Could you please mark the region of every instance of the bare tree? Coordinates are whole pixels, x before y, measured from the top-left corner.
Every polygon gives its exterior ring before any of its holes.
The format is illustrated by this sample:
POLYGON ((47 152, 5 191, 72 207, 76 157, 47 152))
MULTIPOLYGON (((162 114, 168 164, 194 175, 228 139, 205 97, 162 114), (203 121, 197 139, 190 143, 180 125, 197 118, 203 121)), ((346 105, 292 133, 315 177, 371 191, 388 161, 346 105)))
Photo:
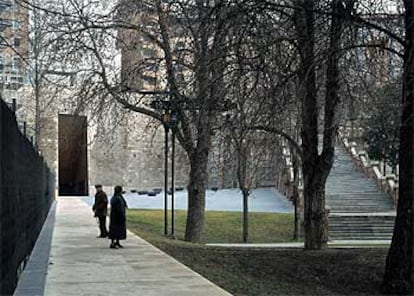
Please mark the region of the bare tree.
POLYGON ((404 67, 402 97, 402 108, 399 156, 400 160, 399 191, 397 214, 391 246, 387 258, 383 286, 384 290, 389 293, 409 293, 413 291, 414 284, 413 271, 413 214, 414 210, 413 205, 413 198, 414 194, 413 189, 413 137, 414 133, 413 128, 414 123, 413 114, 414 86, 414 5, 411 0, 404 1, 405 11, 405 30, 404 51, 404 67))
POLYGON ((318 85, 317 74, 318 57, 316 52, 317 39, 320 44, 322 38, 319 31, 320 27, 320 21, 316 22, 314 13, 318 9, 325 9, 322 3, 306 1, 294 1, 293 21, 295 25, 298 45, 300 66, 299 71, 299 78, 301 90, 302 106, 301 115, 302 130, 301 145, 302 167, 304 183, 305 227, 305 249, 319 249, 325 247, 327 240, 327 216, 325 212, 325 187, 326 181, 333 164, 335 139, 338 126, 338 113, 339 97, 338 93, 339 81, 339 72, 338 68, 339 58, 338 52, 343 24, 342 20, 338 16, 343 4, 339 1, 332 1, 330 6, 331 18, 328 22, 329 36, 328 40, 329 44, 327 57, 324 111, 319 111, 318 96, 318 85), (319 121, 323 114, 323 134, 322 151, 319 155, 319 121))
MULTIPOLYGON (((258 87, 263 76, 261 72, 251 72, 245 69, 243 65, 239 64, 239 69, 233 72, 234 80, 234 86, 230 92, 232 99, 236 106, 232 111, 232 115, 228 115, 227 121, 224 128, 231 138, 232 148, 228 153, 232 154, 236 161, 235 167, 238 186, 242 194, 243 206, 243 224, 242 241, 247 243, 249 232, 249 198, 252 189, 256 187, 257 180, 265 178, 261 170, 265 163, 271 163, 273 154, 276 153, 279 142, 277 136, 250 128, 259 124, 265 116, 267 107, 266 98, 258 87)), ((265 174, 270 172, 264 172, 265 174)))
POLYGON ((394 43, 391 47, 386 44, 373 44, 376 47, 387 51, 403 60, 402 73, 401 122, 400 132, 399 161, 400 168, 399 175, 399 192, 397 212, 392 241, 387 258, 383 284, 383 291, 392 294, 408 294, 413 291, 414 282, 413 275, 413 201, 413 130, 414 58, 414 6, 412 1, 385 2, 386 4, 393 5, 396 11, 392 12, 383 10, 380 4, 374 1, 367 1, 360 13, 347 13, 343 15, 358 26, 362 26, 380 36, 382 35, 394 43))
MULTIPOLYGON (((189 194, 189 203, 186 233, 186 240, 197 241, 200 237, 204 221, 205 193, 207 177, 207 165, 213 128, 217 114, 225 107, 224 101, 226 89, 223 75, 227 65, 226 56, 228 31, 232 21, 237 15, 237 7, 233 7, 225 1, 199 1, 192 2, 172 1, 167 5, 160 1, 151 2, 137 1, 104 8, 102 4, 85 1, 71 1, 52 9, 40 7, 34 8, 46 11, 56 17, 59 35, 55 43, 65 55, 61 63, 67 65, 76 65, 76 68, 82 68, 82 73, 77 76, 79 98, 87 97, 90 105, 96 97, 105 98, 109 96, 129 110, 147 115, 161 122, 163 113, 148 108, 149 101, 158 95, 167 94, 173 107, 181 119, 176 134, 178 139, 188 156, 190 167, 188 190, 189 194), (123 77, 114 61, 119 58, 119 53, 114 49, 114 45, 127 41, 117 38, 118 30, 127 30, 149 39, 162 55, 158 60, 161 70, 162 79, 166 83, 159 89, 145 92, 128 88, 122 81, 123 77), (148 8, 155 20, 154 26, 142 26, 133 19, 118 17, 119 11, 123 9, 122 5, 134 9, 148 8), (184 50, 175 50, 177 37, 173 31, 178 31, 182 42, 186 44, 184 50), (183 73, 188 77, 182 84, 180 80, 183 73), (185 68, 185 71, 177 71, 177 68, 185 68)), ((139 64, 135 69, 143 74, 139 64)), ((158 59, 157 55, 148 58, 158 59)))

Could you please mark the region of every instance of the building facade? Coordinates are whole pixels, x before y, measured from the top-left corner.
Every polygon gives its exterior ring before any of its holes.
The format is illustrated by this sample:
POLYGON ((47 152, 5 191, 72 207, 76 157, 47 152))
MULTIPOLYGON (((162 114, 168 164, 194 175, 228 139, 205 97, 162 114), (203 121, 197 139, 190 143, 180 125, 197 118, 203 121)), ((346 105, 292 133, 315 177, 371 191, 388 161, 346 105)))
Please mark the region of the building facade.
POLYGON ((30 87, 28 83, 29 61, 29 52, 30 48, 29 35, 29 12, 27 8, 20 5, 14 0, 0 0, 0 88, 2 99, 9 104, 16 103, 17 110, 16 114, 19 122, 26 121, 32 129, 26 131, 33 134, 34 112, 29 101, 26 101, 27 96, 25 95, 30 87))

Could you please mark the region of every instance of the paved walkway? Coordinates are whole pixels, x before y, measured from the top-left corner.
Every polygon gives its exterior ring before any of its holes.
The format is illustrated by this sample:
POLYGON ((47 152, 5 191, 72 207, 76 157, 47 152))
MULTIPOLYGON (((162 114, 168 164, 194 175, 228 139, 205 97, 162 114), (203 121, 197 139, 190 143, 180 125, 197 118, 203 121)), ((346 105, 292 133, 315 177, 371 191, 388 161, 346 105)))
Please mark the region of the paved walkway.
MULTIPOLYGON (((228 248, 274 248, 278 249, 297 248, 304 249, 304 242, 288 242, 286 243, 210 243, 205 245, 210 246, 228 248)), ((378 247, 389 248, 391 241, 389 240, 339 240, 328 242, 328 247, 331 248, 369 248, 378 247)))
POLYGON ((91 209, 78 198, 58 198, 57 205, 54 231, 52 241, 50 258, 44 290, 44 295, 106 295, 204 295, 231 295, 145 241, 130 232, 124 244, 125 249, 109 249, 109 239, 97 239, 98 227, 92 215, 91 209))

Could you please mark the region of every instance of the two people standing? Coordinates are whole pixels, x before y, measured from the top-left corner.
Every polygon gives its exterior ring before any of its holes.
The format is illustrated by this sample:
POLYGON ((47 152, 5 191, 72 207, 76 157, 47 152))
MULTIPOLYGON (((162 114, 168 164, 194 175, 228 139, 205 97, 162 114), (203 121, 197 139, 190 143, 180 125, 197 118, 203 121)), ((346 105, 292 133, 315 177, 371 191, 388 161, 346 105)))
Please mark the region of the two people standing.
POLYGON ((110 201, 111 206, 109 232, 106 229, 106 221, 108 200, 106 196, 105 192, 102 191, 102 185, 95 185, 97 192, 95 196, 95 203, 92 209, 94 210, 95 216, 99 218, 99 222, 101 235, 97 237, 109 237, 111 240, 110 248, 116 249, 119 248, 123 248, 119 241, 126 239, 126 214, 127 204, 122 194, 122 186, 115 186, 114 190, 114 194, 110 201), (103 212, 98 210, 102 208, 106 208, 103 212), (102 207, 100 206, 102 201, 102 207))

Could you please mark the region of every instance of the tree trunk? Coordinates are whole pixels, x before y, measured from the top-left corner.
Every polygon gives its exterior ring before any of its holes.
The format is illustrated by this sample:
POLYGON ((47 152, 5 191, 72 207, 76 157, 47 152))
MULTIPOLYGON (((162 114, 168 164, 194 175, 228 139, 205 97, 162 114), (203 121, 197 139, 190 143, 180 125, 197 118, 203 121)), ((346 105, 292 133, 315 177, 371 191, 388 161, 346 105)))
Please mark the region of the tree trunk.
POLYGON ((247 161, 248 149, 244 145, 243 140, 245 139, 245 135, 241 132, 238 139, 236 138, 234 139, 236 143, 237 163, 237 174, 238 186, 242 193, 243 203, 243 207, 242 230, 242 241, 247 244, 248 238, 248 204, 249 190, 246 185, 247 181, 247 161))
POLYGON ((35 69, 35 78, 34 82, 35 100, 35 149, 38 150, 39 148, 40 137, 41 125, 40 127, 41 121, 40 99, 40 83, 37 63, 36 62, 35 69))
POLYGON ((248 242, 248 226, 249 222, 248 213, 248 200, 249 194, 248 190, 243 190, 243 242, 246 243, 248 242))
POLYGON ((298 204, 298 199, 296 199, 295 194, 294 192, 293 196, 294 194, 294 233, 293 238, 296 242, 299 238, 300 234, 300 228, 298 204))
POLYGON ((338 15, 341 8, 341 2, 336 0, 331 3, 332 15, 329 37, 329 46, 326 77, 326 89, 324 123, 323 144, 322 154, 318 155, 318 118, 317 95, 314 45, 315 39, 314 8, 316 1, 301 1, 302 8, 295 13, 296 30, 301 47, 301 71, 300 75, 301 81, 304 86, 302 105, 302 135, 303 163, 305 214, 305 249, 320 249, 325 247, 328 239, 328 220, 325 211, 325 186, 327 178, 333 165, 334 157, 335 136, 338 127, 337 120, 337 109, 339 102, 338 90, 339 86, 339 71, 338 67, 339 59, 338 50, 340 46, 340 40, 342 28, 342 23, 338 15))
POLYGON ((391 246, 387 258, 385 272, 383 280, 383 288, 384 292, 392 294, 411 294, 414 288, 413 269, 413 200, 414 196, 413 187, 413 116, 414 76, 414 5, 412 0, 404 0, 406 11, 405 15, 406 31, 406 39, 404 61, 403 90, 402 107, 403 108, 400 133, 399 163, 400 167, 399 180, 399 194, 397 210, 397 214, 391 246))
POLYGON ((299 185, 299 159, 295 150, 291 148, 291 153, 293 161, 292 160, 293 170, 294 179, 293 182, 293 190, 294 212, 294 237, 293 235, 294 240, 298 240, 301 235, 301 231, 300 226, 301 225, 300 212, 299 208, 300 206, 299 185))
POLYGON ((190 171, 188 189, 188 207, 186 228, 185 235, 185 241, 196 242, 200 240, 204 225, 205 208, 206 188, 208 180, 208 161, 211 136, 210 122, 211 118, 205 113, 200 115, 200 124, 198 130, 198 137, 197 146, 190 151, 188 151, 190 163, 190 171))
POLYGON ((188 188, 188 209, 186 226, 185 237, 185 241, 196 242, 200 240, 204 224, 205 208, 206 190, 206 186, 208 179, 207 169, 208 157, 208 149, 202 153, 194 153, 190 158, 190 178, 188 188))
POLYGON ((302 166, 304 181, 304 217, 305 239, 305 249, 321 249, 323 246, 323 240, 324 194, 324 184, 320 178, 320 174, 316 169, 318 162, 318 120, 317 97, 314 43, 315 39, 314 28, 314 1, 300 1, 302 9, 296 11, 294 16, 299 43, 303 45, 300 47, 301 61, 301 67, 300 76, 302 87, 302 139, 303 159, 302 166))
POLYGON ((325 186, 326 180, 321 179, 321 174, 316 172, 317 168, 312 174, 304 173, 304 201, 305 199, 304 211, 305 250, 318 250, 326 247, 327 239, 327 221, 325 211, 325 186))

